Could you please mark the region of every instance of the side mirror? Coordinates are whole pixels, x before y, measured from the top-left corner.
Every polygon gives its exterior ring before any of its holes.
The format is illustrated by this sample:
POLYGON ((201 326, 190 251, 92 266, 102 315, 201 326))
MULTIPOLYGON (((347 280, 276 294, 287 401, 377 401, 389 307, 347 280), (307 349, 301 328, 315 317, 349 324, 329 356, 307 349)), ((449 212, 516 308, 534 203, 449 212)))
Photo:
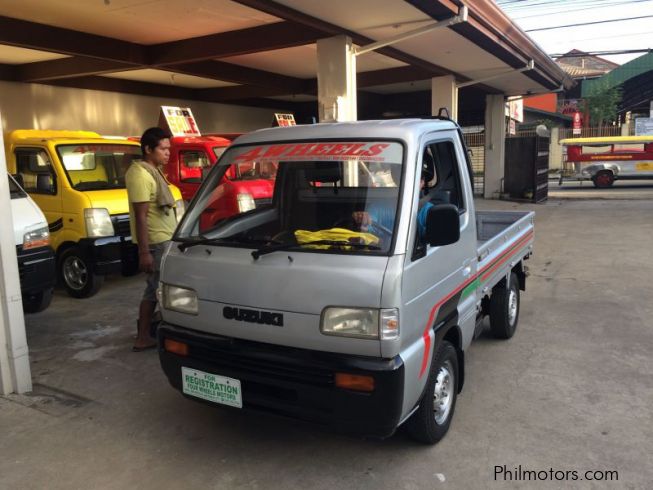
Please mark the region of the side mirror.
POLYGON ((431 207, 428 211, 426 226, 425 241, 432 246, 442 246, 456 243, 460 238, 460 221, 458 209, 455 205, 449 204, 439 204, 431 207))

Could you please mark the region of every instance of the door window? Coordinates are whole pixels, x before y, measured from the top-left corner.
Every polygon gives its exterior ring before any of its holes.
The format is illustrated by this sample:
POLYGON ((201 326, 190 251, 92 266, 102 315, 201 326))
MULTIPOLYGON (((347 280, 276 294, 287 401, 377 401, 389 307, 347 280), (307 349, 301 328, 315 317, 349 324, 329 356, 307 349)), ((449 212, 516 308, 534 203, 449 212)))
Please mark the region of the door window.
POLYGON ((202 169, 210 167, 210 160, 204 151, 180 151, 180 178, 182 182, 193 183, 200 183, 202 179, 202 169))
POLYGON ((16 150, 17 173, 21 176, 24 188, 28 193, 49 194, 56 194, 56 183, 55 174, 48 154, 44 149, 36 148, 22 148, 16 150))
POLYGON ((458 208, 460 213, 464 213, 465 208, 458 163, 453 142, 448 140, 427 144, 422 151, 422 156, 420 188, 420 197, 416 222, 417 233, 413 257, 413 261, 425 256, 427 245, 424 239, 426 232, 426 218, 431 207, 443 204, 452 204, 458 208))

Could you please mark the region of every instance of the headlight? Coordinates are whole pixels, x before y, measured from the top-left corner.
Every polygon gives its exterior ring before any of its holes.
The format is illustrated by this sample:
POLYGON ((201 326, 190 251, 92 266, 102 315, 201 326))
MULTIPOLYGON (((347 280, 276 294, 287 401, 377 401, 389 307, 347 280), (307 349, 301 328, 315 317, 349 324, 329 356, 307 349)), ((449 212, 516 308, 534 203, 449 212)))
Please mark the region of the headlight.
POLYGON ((397 309, 372 309, 337 307, 327 307, 322 313, 320 330, 323 334, 348 337, 388 340, 399 338, 399 314, 397 309))
POLYGON ((241 193, 237 195, 237 200, 239 212, 242 213, 252 210, 256 208, 255 202, 252 195, 248 193, 241 193))
POLYGON ((180 222, 185 212, 185 203, 183 199, 182 199, 175 201, 175 210, 177 222, 180 222))
POLYGON ((166 284, 162 284, 161 289, 161 293, 163 308, 189 314, 198 315, 198 300, 196 292, 190 289, 170 285, 166 284))
POLYGON ((108 210, 105 208, 86 208, 84 211, 84 215, 86 224, 87 234, 90 237, 99 237, 114 236, 114 230, 108 210))
POLYGON ((47 226, 46 226, 29 232, 25 233, 23 239, 23 250, 47 246, 50 244, 50 238, 49 231, 47 226))

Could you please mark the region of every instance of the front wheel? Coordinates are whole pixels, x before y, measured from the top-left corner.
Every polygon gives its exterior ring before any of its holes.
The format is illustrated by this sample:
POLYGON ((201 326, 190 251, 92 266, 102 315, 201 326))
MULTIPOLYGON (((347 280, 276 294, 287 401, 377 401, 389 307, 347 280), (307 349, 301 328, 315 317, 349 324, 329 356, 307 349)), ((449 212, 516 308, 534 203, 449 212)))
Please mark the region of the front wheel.
POLYGON ((615 178, 613 172, 606 170, 601 170, 594 176, 592 180, 595 187, 600 188, 608 188, 612 186, 614 182, 615 178))
POLYGON ((104 280, 104 276, 93 273, 93 265, 83 253, 75 246, 64 251, 61 256, 59 262, 59 274, 63 284, 70 296, 77 298, 84 298, 92 296, 98 292, 101 287, 104 280))
POLYGON ((493 336, 500 339, 510 339, 514 334, 518 324, 520 308, 520 300, 519 279, 515 273, 511 273, 508 286, 503 285, 495 287, 490 298, 490 329, 493 336))
POLYGON ((23 303, 23 311, 26 313, 37 313, 45 310, 50 305, 53 294, 53 288, 48 288, 50 289, 43 290, 36 293, 24 294, 22 299, 23 303))
POLYGON ((442 341, 433 360, 425 392, 418 408, 407 422, 407 431, 415 440, 428 444, 434 444, 440 441, 448 431, 454 412, 457 398, 458 360, 457 354, 453 345, 446 341, 442 341))

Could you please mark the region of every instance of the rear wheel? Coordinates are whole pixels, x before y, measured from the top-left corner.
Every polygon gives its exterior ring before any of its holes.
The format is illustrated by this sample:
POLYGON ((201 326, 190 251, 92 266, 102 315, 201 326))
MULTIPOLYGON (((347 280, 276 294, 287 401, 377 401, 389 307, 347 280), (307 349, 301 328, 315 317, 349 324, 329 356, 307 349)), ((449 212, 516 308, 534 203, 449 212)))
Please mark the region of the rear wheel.
POLYGON ((25 313, 37 313, 45 310, 50 305, 53 294, 53 288, 43 290, 36 293, 28 294, 23 295, 22 299, 23 303, 23 309, 25 313))
POLYGON ((606 170, 601 170, 592 179, 595 187, 600 188, 607 188, 612 186, 615 180, 613 172, 606 170))
POLYGON ((442 341, 433 360, 425 393, 417 410, 407 422, 407 431, 415 440, 428 444, 434 444, 441 440, 448 431, 454 412, 457 398, 458 360, 455 348, 450 342, 442 341))
POLYGON ((511 273, 508 286, 504 285, 495 287, 490 298, 490 329, 493 336, 502 339, 510 339, 514 334, 519 320, 520 300, 519 279, 515 273, 511 273))
POLYGON ((69 295, 76 298, 84 298, 92 296, 98 292, 101 287, 104 280, 104 276, 93 273, 93 265, 83 253, 75 246, 64 251, 61 255, 59 262, 59 273, 61 280, 69 295))

